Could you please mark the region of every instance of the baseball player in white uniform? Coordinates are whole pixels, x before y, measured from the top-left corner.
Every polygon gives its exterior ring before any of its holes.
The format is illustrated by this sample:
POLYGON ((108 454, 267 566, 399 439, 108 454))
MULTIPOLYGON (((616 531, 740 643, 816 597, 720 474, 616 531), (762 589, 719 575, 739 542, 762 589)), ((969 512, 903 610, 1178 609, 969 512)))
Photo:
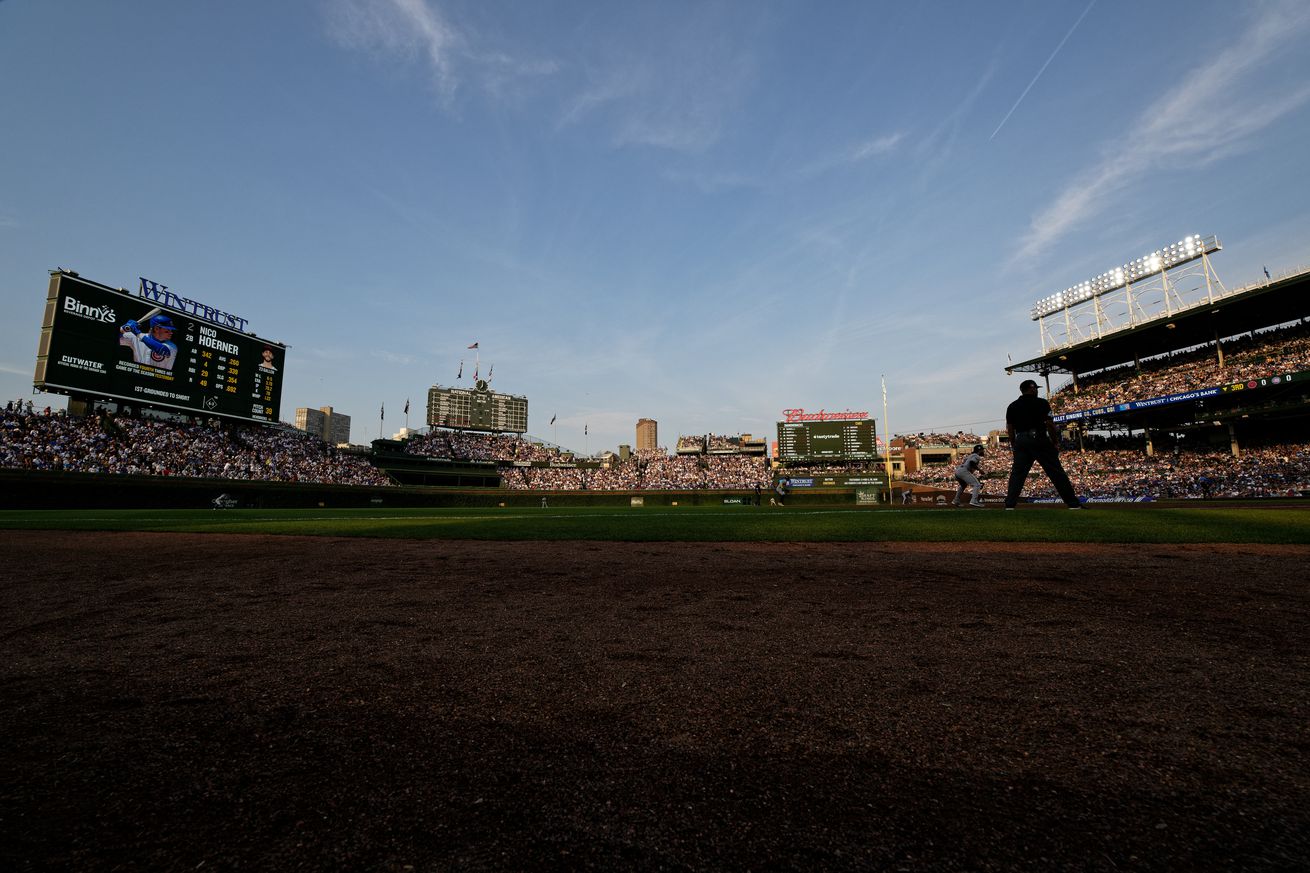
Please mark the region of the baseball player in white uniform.
POLYGON ((177 346, 171 341, 174 333, 174 326, 169 315, 157 315, 150 319, 147 333, 142 333, 140 325, 134 320, 127 321, 120 329, 120 345, 131 347, 135 362, 166 370, 172 369, 177 357, 177 346))
POLYGON ((977 508, 982 508, 984 504, 981 499, 982 483, 980 477, 982 473, 982 458, 985 453, 984 445, 976 444, 973 448, 972 452, 964 457, 956 468, 954 473, 957 484, 957 490, 951 505, 959 508, 962 504, 962 498, 967 487, 972 489, 972 496, 968 505, 977 508))

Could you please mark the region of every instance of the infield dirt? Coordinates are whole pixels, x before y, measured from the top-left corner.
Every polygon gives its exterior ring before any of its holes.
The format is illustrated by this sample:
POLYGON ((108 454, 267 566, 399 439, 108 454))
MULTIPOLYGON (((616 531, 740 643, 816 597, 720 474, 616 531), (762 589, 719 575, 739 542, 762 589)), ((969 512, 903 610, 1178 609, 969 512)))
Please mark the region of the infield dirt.
POLYGON ((10 532, 0 532, 4 556, 0 665, 0 865, 6 869, 311 870, 1303 870, 1310 867, 1310 597, 1305 580, 1310 547, 865 544, 690 544, 429 542, 256 536, 10 532))

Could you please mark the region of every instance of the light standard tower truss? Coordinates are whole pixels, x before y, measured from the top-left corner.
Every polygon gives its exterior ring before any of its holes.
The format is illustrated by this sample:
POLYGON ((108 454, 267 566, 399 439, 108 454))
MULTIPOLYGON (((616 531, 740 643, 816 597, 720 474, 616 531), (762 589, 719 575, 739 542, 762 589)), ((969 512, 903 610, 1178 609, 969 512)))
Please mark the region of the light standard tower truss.
POLYGON ((1209 255, 1222 249, 1217 237, 1193 235, 1037 302, 1031 310, 1031 319, 1039 323, 1043 354, 1122 331, 1164 316, 1171 317, 1187 309, 1213 302, 1229 294, 1211 267, 1209 255))

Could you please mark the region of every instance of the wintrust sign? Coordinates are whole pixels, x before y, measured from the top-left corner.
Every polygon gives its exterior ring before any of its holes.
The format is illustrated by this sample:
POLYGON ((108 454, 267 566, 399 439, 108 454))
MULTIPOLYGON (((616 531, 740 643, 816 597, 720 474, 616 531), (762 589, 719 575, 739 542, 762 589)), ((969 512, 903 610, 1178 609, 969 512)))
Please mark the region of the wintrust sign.
POLYGON ((154 281, 141 277, 138 296, 168 308, 191 314, 200 319, 225 327, 245 332, 248 320, 207 305, 176 294, 154 281))

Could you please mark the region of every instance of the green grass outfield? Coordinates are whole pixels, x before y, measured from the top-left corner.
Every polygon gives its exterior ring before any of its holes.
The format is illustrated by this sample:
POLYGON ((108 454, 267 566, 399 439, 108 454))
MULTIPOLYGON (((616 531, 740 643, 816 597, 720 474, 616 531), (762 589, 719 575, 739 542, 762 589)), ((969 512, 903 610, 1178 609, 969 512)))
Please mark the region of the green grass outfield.
POLYGON ((46 510, 0 511, 0 529, 136 531, 521 541, 546 540, 764 542, 946 541, 1144 543, 1239 543, 1310 544, 1310 504, 1279 507, 1218 505, 1177 507, 1143 506, 1107 506, 1074 513, 1058 507, 1022 507, 1019 511, 951 509, 708 507, 583 508, 204 510, 46 510))

